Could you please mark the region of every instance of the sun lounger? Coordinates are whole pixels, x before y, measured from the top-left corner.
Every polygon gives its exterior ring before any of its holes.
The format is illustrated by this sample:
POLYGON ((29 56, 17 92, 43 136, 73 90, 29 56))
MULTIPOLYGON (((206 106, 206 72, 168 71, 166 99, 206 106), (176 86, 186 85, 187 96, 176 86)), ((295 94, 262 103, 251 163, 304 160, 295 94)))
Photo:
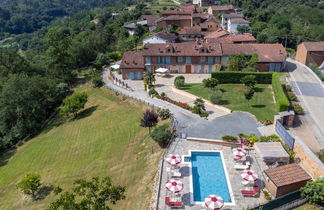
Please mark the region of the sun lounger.
POLYGON ((257 186, 255 186, 254 185, 253 190, 241 190, 241 194, 244 196, 255 196, 259 194, 260 190, 261 189, 257 186))
POLYGON ((235 163, 234 168, 237 170, 244 170, 249 169, 250 165, 236 164, 235 163))
POLYGON ((171 174, 172 177, 181 177, 182 176, 181 172, 177 171, 172 171, 171 174))
POLYGON ((171 202, 171 201, 170 197, 165 197, 165 204, 171 207, 175 207, 178 208, 179 207, 183 207, 183 202, 171 202))

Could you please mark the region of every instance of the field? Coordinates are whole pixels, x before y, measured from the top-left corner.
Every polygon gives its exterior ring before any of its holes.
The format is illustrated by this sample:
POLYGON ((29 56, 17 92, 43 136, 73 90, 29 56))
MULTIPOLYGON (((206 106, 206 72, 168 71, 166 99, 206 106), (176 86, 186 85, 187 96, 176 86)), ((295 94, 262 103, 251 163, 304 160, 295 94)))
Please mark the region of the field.
MULTIPOLYGON (((256 85, 256 91, 251 101, 248 102, 245 98, 244 94, 246 87, 242 84, 220 84, 219 86, 224 92, 221 105, 235 111, 244 111, 249 112, 255 115, 259 121, 268 120, 273 121, 273 116, 277 113, 272 91, 271 85, 266 85, 260 84, 256 85)), ((192 94, 203 98, 209 100, 210 89, 203 87, 203 84, 187 84, 182 89, 192 94)))
MULTIPOLYGON (((58 116, 37 136, 27 142, 16 150, 5 154, 0 160, 0 209, 45 209, 56 197, 53 192, 42 200, 34 201, 27 199, 16 189, 16 185, 27 172, 40 173, 44 184, 58 185, 64 189, 69 189, 74 180, 82 178, 88 179, 94 176, 110 176, 114 184, 126 185, 126 199, 111 207, 115 209, 147 209, 151 199, 154 181, 158 163, 161 157, 162 151, 159 147, 148 135, 148 129, 139 127, 139 122, 143 112, 147 107, 135 101, 118 96, 104 88, 94 89, 87 86, 83 86, 75 91, 83 91, 88 93, 89 99, 85 109, 76 120, 67 120, 58 116)), ((166 121, 161 123, 170 123, 166 121)))

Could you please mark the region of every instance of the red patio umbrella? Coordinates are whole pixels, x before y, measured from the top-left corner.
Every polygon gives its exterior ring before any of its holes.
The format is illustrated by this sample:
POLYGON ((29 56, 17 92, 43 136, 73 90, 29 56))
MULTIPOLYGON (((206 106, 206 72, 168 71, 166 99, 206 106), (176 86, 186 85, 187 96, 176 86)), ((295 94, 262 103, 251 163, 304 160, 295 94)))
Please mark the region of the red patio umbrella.
POLYGON ((209 196, 205 198, 205 206, 210 209, 217 210, 223 207, 224 205, 224 201, 220 196, 216 195, 209 195, 209 196))
POLYGON ((167 181, 166 185, 166 189, 167 189, 172 192, 175 193, 176 193, 180 192, 183 188, 183 183, 178 179, 171 179, 167 181))
POLYGON ((168 155, 165 159, 169 164, 174 166, 180 163, 181 161, 181 156, 179 155, 168 155))
POLYGON ((258 178, 258 176, 254 171, 250 170, 244 170, 241 174, 241 176, 244 180, 249 181, 256 181, 258 178))

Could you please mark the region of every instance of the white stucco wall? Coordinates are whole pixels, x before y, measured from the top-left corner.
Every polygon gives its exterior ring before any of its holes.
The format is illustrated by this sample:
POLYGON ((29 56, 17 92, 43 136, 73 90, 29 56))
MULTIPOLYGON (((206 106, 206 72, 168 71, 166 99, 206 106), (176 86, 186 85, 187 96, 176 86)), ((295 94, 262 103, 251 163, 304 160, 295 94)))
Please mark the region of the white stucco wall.
POLYGON ((162 44, 166 43, 166 40, 163 39, 157 36, 149 36, 151 37, 147 37, 143 39, 143 44, 149 44, 147 43, 154 44, 162 44))
POLYGON ((234 35, 238 34, 237 27, 240 26, 249 26, 249 24, 247 23, 231 23, 230 19, 228 22, 228 31, 232 34, 236 34, 234 35))

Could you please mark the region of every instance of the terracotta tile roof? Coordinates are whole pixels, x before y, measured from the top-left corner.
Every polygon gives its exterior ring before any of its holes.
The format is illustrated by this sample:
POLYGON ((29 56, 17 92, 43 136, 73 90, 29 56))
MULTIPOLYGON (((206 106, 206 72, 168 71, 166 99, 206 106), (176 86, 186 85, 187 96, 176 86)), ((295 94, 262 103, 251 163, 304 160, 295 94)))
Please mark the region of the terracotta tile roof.
POLYGON ((234 35, 232 34, 227 36, 222 39, 224 39, 232 41, 233 43, 236 42, 242 42, 246 41, 255 42, 256 40, 256 38, 251 34, 247 33, 245 34, 234 35))
POLYGON ((250 23, 250 22, 242 18, 231 18, 229 21, 232 23, 250 23))
POLYGON ((228 14, 223 14, 222 17, 225 18, 244 18, 244 15, 239 13, 230 13, 228 14))
POLYGON ((232 5, 220 5, 218 6, 211 6, 212 10, 215 11, 222 11, 233 10, 234 8, 234 6, 232 5))
POLYGON ((177 33, 181 35, 194 34, 202 34, 201 27, 197 26, 198 27, 187 27, 181 28, 181 30, 177 33))
POLYGON ((273 183, 278 187, 289 185, 294 183, 298 183, 298 182, 311 180, 311 178, 298 164, 294 163, 293 164, 283 165, 285 166, 280 166, 276 168, 273 168, 264 170, 264 172, 273 183))
POLYGON ((159 18, 160 20, 160 17, 156 15, 143 15, 142 18, 143 20, 147 20, 147 24, 148 26, 152 26, 156 25, 156 22, 159 18))
POLYGON ((218 29, 218 30, 213 32, 209 32, 205 37, 206 38, 219 38, 224 36, 229 35, 229 31, 228 33, 227 31, 222 29, 218 29))
POLYGON ((187 15, 169 15, 171 16, 163 17, 156 21, 159 22, 165 20, 189 20, 187 19, 191 20, 191 16, 187 15))
POLYGON ((123 57, 120 66, 121 69, 139 69, 137 68, 143 69, 145 67, 144 64, 143 51, 139 52, 125 52, 123 55, 123 57))
POLYGON ((281 45, 283 44, 259 44, 255 43, 237 44, 232 44, 222 43, 222 47, 223 55, 230 55, 243 53, 245 55, 250 55, 253 53, 257 53, 259 57, 259 62, 284 62, 287 56, 287 54, 285 48, 281 45))
POLYGON ((183 43, 161 44, 146 44, 144 47, 144 56, 177 56, 221 56, 222 54, 221 48, 219 44, 210 44, 202 42, 187 42, 183 43))
POLYGON ((193 11, 189 10, 180 10, 176 9, 178 10, 168 10, 162 11, 164 12, 161 14, 165 15, 169 15, 167 16, 172 15, 192 15, 193 11))
POLYGON ((304 42, 302 43, 308 51, 324 51, 324 42, 304 42))
POLYGON ((173 41, 177 39, 177 36, 171 33, 161 32, 158 33, 154 36, 157 36, 165 40, 169 41, 173 41))

